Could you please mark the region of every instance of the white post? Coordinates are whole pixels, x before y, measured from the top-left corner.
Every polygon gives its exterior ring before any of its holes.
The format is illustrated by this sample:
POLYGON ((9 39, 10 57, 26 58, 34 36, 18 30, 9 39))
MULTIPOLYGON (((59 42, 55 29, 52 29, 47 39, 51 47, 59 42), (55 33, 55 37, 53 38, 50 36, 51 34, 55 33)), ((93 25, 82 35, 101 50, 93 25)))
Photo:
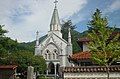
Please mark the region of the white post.
POLYGON ((30 66, 29 65, 27 72, 27 79, 33 79, 34 71, 34 67, 30 66))

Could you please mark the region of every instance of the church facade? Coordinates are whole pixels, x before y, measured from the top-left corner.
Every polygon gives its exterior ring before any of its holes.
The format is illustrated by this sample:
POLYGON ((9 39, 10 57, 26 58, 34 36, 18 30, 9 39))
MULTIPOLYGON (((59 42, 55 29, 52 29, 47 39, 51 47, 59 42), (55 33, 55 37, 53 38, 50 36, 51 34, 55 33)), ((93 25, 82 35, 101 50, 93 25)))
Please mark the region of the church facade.
POLYGON ((47 36, 43 41, 39 43, 39 35, 37 34, 39 34, 37 31, 36 42, 35 51, 35 55, 40 55, 44 57, 46 61, 47 67, 48 68, 46 72, 48 76, 48 74, 53 74, 57 75, 59 70, 59 67, 69 67, 71 65, 68 60, 68 56, 72 55, 72 49, 71 36, 70 29, 67 30, 69 30, 68 37, 68 42, 62 38, 61 27, 60 21, 57 8, 56 3, 57 3, 55 0, 55 6, 52 17, 50 24, 50 30, 47 35, 47 36))

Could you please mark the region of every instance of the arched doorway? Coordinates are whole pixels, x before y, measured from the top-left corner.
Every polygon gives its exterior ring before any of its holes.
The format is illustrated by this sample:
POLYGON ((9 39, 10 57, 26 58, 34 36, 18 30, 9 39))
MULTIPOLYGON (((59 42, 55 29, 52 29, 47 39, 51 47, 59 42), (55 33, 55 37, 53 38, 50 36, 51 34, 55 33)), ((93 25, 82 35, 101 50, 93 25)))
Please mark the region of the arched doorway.
POLYGON ((59 71, 60 65, 58 64, 56 64, 56 74, 59 75, 59 71))
POLYGON ((53 62, 50 62, 48 65, 48 74, 55 74, 55 67, 53 62))

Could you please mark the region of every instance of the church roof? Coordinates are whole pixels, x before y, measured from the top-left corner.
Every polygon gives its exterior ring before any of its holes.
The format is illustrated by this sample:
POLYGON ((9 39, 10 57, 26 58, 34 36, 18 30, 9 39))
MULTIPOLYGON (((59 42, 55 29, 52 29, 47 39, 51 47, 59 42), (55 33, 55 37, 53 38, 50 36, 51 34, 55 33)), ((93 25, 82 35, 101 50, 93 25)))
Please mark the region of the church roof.
POLYGON ((59 15, 58 12, 56 4, 55 3, 55 7, 53 12, 51 21, 50 26, 50 31, 53 30, 53 26, 57 25, 59 28, 61 24, 60 23, 59 15))
POLYGON ((91 57, 91 55, 89 51, 85 51, 83 52, 79 52, 74 54, 69 58, 73 60, 77 60, 90 59, 91 57))
POLYGON ((54 33, 52 33, 60 39, 67 44, 68 43, 65 39, 61 38, 57 35, 54 33))
POLYGON ((60 24, 60 22, 58 12, 57 8, 55 6, 55 9, 54 9, 51 21, 50 25, 51 23, 51 25, 60 24))
MULTIPOLYGON (((106 72, 107 70, 108 69, 104 66, 80 66, 78 67, 67 67, 63 68, 63 72, 67 73, 71 73, 82 72, 106 72)), ((110 72, 120 72, 120 66, 118 65, 114 65, 116 66, 110 66, 109 69, 110 72)))

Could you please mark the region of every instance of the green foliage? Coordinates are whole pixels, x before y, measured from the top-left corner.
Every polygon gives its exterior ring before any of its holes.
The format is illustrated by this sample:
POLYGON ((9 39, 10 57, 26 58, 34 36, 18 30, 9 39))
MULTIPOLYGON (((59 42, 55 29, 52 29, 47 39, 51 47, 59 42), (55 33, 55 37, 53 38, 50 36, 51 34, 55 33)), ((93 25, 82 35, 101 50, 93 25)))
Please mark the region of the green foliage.
POLYGON ((13 52, 18 49, 17 48, 16 45, 17 47, 17 41, 15 41, 7 37, 6 38, 4 34, 8 32, 5 30, 3 30, 3 26, 5 25, 0 25, 0 59, 6 57, 7 57, 8 54, 13 52))
POLYGON ((119 39, 120 35, 119 33, 114 35, 113 36, 114 29, 112 29, 108 28, 108 22, 106 17, 102 17, 100 10, 97 9, 95 13, 93 14, 92 19, 89 23, 91 29, 91 33, 88 34, 88 35, 91 40, 91 41, 88 45, 92 55, 93 60, 97 62, 95 63, 101 64, 99 65, 109 66, 115 61, 117 61, 120 57, 120 43, 119 39))
MULTIPOLYGON (((18 66, 17 71, 18 72, 24 74, 25 74, 26 70, 27 72, 27 68, 30 64, 31 65, 35 68, 35 71, 39 71, 40 73, 44 73, 44 72, 46 69, 46 64, 44 58, 41 56, 34 56, 33 52, 29 52, 32 50, 25 49, 24 50, 24 46, 23 49, 21 45, 20 47, 20 45, 17 41, 10 39, 12 38, 5 37, 5 35, 3 34, 7 33, 7 31, 2 29, 3 26, 0 25, 0 65, 16 65, 18 66)), ((32 47, 30 45, 30 48, 29 49, 32 47)))
MULTIPOLYGON (((35 41, 31 41, 33 42, 21 43, 19 43, 18 46, 18 50, 22 50, 32 52, 34 52, 35 48, 35 41)), ((40 38, 39 39, 40 43, 43 39, 45 39, 47 35, 44 36, 40 38)))
POLYGON ((46 62, 44 58, 41 56, 35 56, 34 55, 32 64, 35 68, 35 71, 39 71, 42 75, 46 69, 46 63, 44 62, 46 62))
POLYGON ((26 74, 28 66, 30 66, 30 65, 34 67, 35 71, 36 73, 36 71, 40 73, 44 73, 44 72, 46 69, 46 64, 44 58, 41 56, 37 56, 33 55, 33 53, 32 52, 20 51, 15 53, 9 54, 7 58, 3 59, 2 60, 3 63, 2 64, 6 65, 10 65, 10 64, 19 66, 17 68, 17 73, 21 73, 24 75, 21 75, 21 78, 25 78, 26 76, 26 74))
POLYGON ((18 70, 17 68, 18 72, 22 72, 27 71, 27 67, 30 65, 34 67, 35 67, 35 71, 38 71, 42 73, 45 71, 46 67, 45 61, 43 57, 41 56, 34 56, 32 52, 20 51, 19 52, 13 53, 9 55, 6 59, 6 63, 5 61, 4 64, 9 64, 7 65, 12 64, 13 64, 18 66, 18 70))
POLYGON ((75 25, 73 25, 71 20, 67 20, 69 21, 63 21, 62 28, 61 33, 62 31, 63 36, 63 40, 64 38, 67 42, 68 40, 68 29, 71 28, 71 34, 72 38, 73 52, 77 52, 80 51, 80 48, 77 42, 77 40, 80 36, 80 33, 74 30, 76 28, 75 25))
POLYGON ((7 31, 5 30, 3 30, 4 25, 0 25, 0 37, 3 37, 6 32, 7 34, 7 31))

